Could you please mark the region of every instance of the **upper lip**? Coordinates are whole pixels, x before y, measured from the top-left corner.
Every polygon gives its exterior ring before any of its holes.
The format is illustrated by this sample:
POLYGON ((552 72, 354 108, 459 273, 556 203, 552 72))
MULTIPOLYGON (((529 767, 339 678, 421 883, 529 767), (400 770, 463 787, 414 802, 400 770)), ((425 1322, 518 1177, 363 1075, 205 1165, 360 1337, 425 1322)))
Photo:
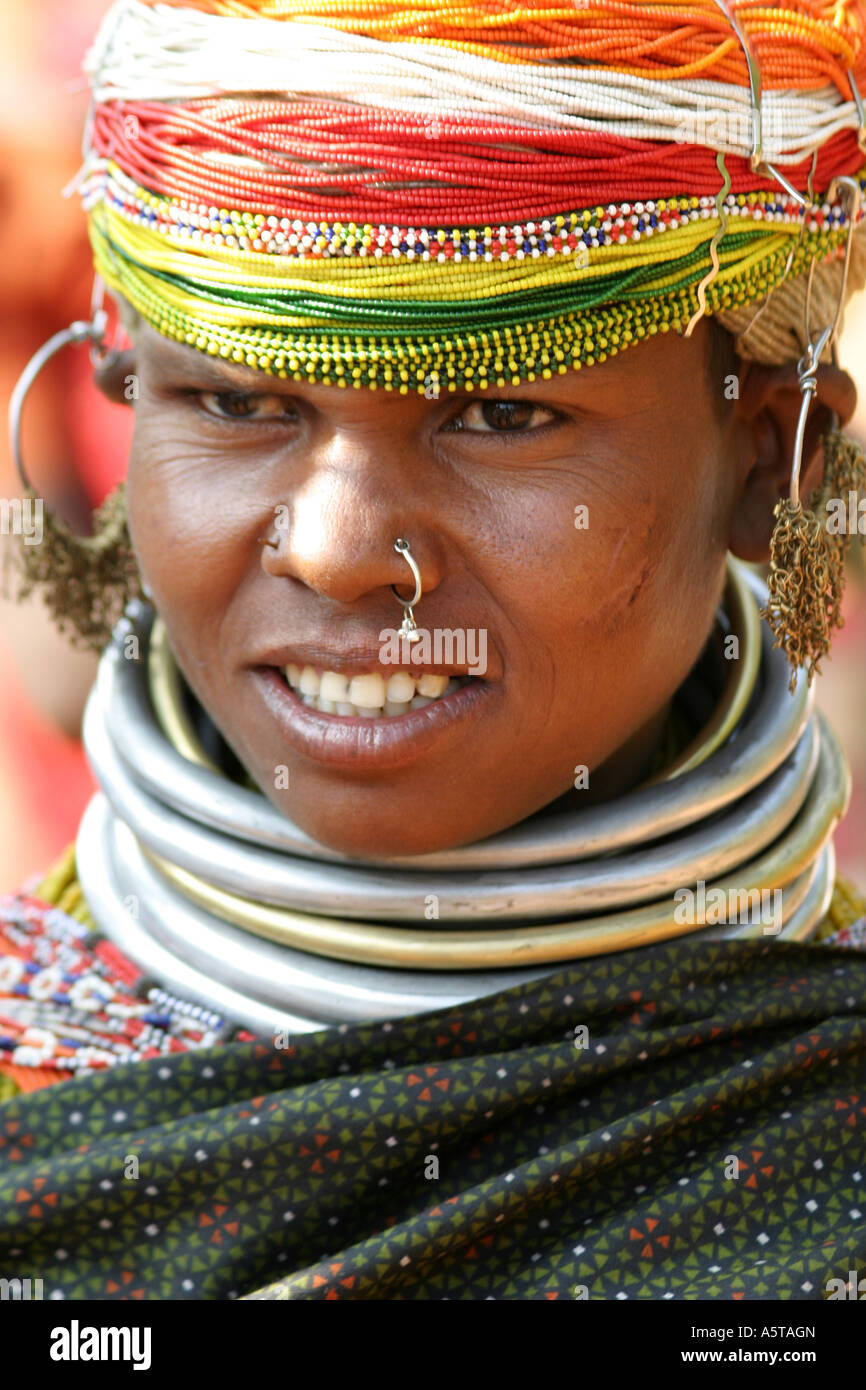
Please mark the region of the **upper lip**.
POLYGON ((438 674, 452 676, 475 674, 472 663, 450 664, 400 662, 396 665, 382 662, 380 658, 381 647, 385 644, 378 642, 342 648, 338 652, 319 643, 311 642, 272 647, 263 652, 253 665, 283 668, 290 664, 303 668, 308 666, 320 671, 331 671, 349 676, 378 672, 386 679, 399 670, 417 670, 424 674, 438 674))

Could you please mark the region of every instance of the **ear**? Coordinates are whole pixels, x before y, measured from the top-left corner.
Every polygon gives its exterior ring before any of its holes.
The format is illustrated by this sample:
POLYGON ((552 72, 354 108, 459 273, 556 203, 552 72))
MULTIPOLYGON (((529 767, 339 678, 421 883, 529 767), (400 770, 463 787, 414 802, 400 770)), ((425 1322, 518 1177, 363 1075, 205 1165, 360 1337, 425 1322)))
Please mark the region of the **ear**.
MULTIPOLYGON (((741 377, 736 408, 740 437, 746 439, 750 454, 739 497, 735 500, 728 548, 741 559, 755 563, 767 563, 774 521, 773 512, 779 498, 788 496, 801 397, 795 363, 773 368, 750 361, 741 377)), ((833 411, 843 426, 855 412, 857 397, 855 385, 848 373, 832 365, 821 365, 816 376, 817 390, 811 401, 806 424, 800 479, 800 494, 804 504, 812 491, 821 485, 824 465, 822 438, 833 422, 833 411)))
POLYGON ((137 391, 130 390, 130 380, 136 378, 136 353, 134 348, 109 352, 94 371, 94 383, 107 399, 114 403, 131 405, 137 397, 137 391))

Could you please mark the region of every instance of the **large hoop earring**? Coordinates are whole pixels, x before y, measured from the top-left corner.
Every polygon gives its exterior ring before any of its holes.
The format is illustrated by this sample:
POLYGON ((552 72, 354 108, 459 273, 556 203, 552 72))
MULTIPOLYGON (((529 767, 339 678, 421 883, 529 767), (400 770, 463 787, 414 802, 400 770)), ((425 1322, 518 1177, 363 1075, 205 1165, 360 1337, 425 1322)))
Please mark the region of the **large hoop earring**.
POLYGON ((46 364, 66 346, 89 345, 94 366, 104 364, 116 350, 105 345, 107 317, 101 305, 101 281, 96 282, 91 319, 76 321, 50 338, 28 361, 12 393, 9 410, 10 449, 24 491, 22 506, 39 519, 39 536, 34 542, 30 536, 15 537, 20 543, 6 552, 3 577, 4 594, 20 603, 38 589, 59 631, 67 636, 72 645, 98 651, 106 647, 115 626, 130 600, 146 597, 128 529, 124 482, 119 483, 93 514, 94 533, 86 538, 73 533, 59 517, 48 511, 29 480, 23 461, 20 436, 23 407, 29 390, 46 364), (17 559, 17 585, 11 586, 9 559, 17 559))
POLYGON ((817 390, 816 377, 822 354, 831 347, 835 363, 835 340, 842 314, 851 249, 852 230, 860 210, 861 194, 857 180, 839 175, 826 194, 832 203, 838 185, 844 185, 850 194, 849 221, 842 280, 834 319, 813 340, 809 315, 815 259, 810 267, 805 306, 806 350, 797 365, 801 401, 794 446, 788 498, 779 500, 774 510, 767 605, 761 611, 791 667, 789 690, 795 690, 798 669, 804 667, 810 684, 830 649, 833 629, 842 627, 841 604, 846 581, 845 561, 852 530, 848 522, 851 498, 855 498, 853 531, 863 543, 859 530, 857 498, 866 485, 866 461, 862 448, 843 434, 836 418, 823 438, 824 467, 821 486, 813 492, 804 508, 800 495, 800 479, 806 422, 811 401, 817 390), (836 504, 836 526, 830 530, 832 504, 836 504), (837 515, 841 504, 844 520, 837 515))

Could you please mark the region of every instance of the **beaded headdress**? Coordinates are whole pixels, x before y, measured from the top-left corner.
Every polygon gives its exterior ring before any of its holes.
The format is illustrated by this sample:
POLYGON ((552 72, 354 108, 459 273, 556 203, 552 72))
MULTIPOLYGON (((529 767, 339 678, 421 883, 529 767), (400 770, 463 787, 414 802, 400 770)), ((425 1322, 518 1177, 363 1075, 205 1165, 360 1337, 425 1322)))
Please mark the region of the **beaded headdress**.
MULTIPOLYGON (((860 0, 806 0, 782 5, 716 0, 680 4, 589 0, 441 5, 437 0, 196 0, 185 4, 116 0, 85 62, 94 89, 82 183, 97 271, 158 332, 212 354, 297 380, 407 392, 517 384, 602 361, 631 344, 671 328, 687 334, 705 313, 733 332, 741 355, 773 363, 795 360, 803 350, 806 273, 813 264, 812 319, 832 318, 842 282, 842 255, 853 211, 833 181, 847 174, 866 184, 866 11, 860 0)), ((862 284, 866 268, 863 227, 852 238, 846 292, 862 284)))

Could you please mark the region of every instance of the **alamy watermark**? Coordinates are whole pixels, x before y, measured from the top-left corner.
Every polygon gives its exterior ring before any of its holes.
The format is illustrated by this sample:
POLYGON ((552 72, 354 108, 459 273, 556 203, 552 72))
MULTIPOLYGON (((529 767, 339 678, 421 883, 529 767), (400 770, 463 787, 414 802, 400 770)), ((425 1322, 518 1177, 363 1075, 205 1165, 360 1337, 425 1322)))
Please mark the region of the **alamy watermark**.
POLYGON ((858 1276, 857 1270, 849 1270, 847 1281, 839 1277, 829 1279, 825 1285, 825 1291, 827 1295, 827 1301, 866 1301, 866 1276, 858 1276))
POLYGON ((134 1371, 150 1369, 151 1364, 151 1351, 152 1331, 150 1327, 135 1327, 81 1326, 78 1320, 74 1319, 69 1326, 58 1326, 52 1329, 49 1356, 53 1361, 131 1361, 134 1371))
POLYGON ((0 1301, 43 1301, 43 1281, 40 1277, 33 1279, 29 1278, 12 1277, 14 1278, 0 1278, 0 1301))
POLYGON ((23 498, 0 498, 0 535, 22 535, 25 544, 41 544, 43 537, 43 499, 27 497, 23 498))
POLYGON ((468 675, 483 676, 487 669, 487 629, 417 629, 417 640, 409 642, 402 629, 385 628, 379 632, 379 660, 382 665, 391 665, 399 669, 428 665, 465 667, 468 675))
POLYGON ((705 880, 698 880, 695 889, 686 888, 678 889, 674 894, 675 907, 673 920, 680 925, 714 925, 728 923, 762 924, 764 935, 777 934, 783 925, 782 909, 783 894, 781 889, 724 889, 716 887, 707 888, 705 880))
POLYGON ((866 497, 858 501, 858 492, 850 489, 846 498, 840 497, 826 499, 825 508, 827 514, 826 531, 830 534, 845 534, 866 536, 866 497))
POLYGON ((696 144, 710 147, 715 150, 746 151, 752 146, 752 112, 750 106, 743 105, 735 109, 723 110, 709 103, 699 100, 696 106, 688 111, 674 129, 672 136, 673 142, 679 144, 696 144))

